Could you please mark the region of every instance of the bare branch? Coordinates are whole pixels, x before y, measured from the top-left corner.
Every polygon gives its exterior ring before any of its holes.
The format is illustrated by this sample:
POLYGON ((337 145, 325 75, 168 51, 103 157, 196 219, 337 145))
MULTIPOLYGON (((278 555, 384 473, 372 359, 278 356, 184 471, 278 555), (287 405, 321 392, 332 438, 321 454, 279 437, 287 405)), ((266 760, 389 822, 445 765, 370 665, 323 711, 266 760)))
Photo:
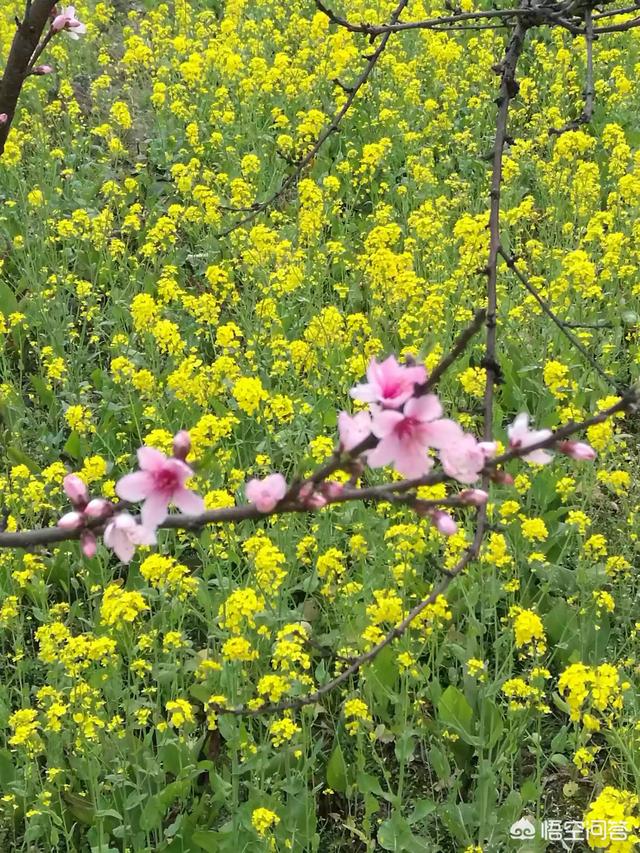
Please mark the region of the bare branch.
MULTIPOLYGON (((348 87, 348 95, 343 105, 334 115, 314 144, 299 162, 295 170, 284 179, 277 191, 264 201, 254 204, 251 210, 243 217, 221 232, 217 234, 217 238, 223 238, 253 220, 255 216, 267 209, 284 195, 288 189, 297 183, 305 169, 311 164, 328 138, 338 131, 341 122, 350 109, 362 87, 366 84, 372 72, 385 49, 391 34, 387 32, 382 37, 378 46, 368 58, 367 64, 353 86, 348 87)), ((397 21, 409 0, 401 0, 391 16, 392 23, 397 21)))
POLYGON ((493 424, 494 388, 500 377, 500 369, 496 360, 497 286, 497 263, 501 245, 500 212, 503 154, 507 134, 508 114, 511 101, 517 94, 516 67, 524 46, 524 42, 528 26, 524 18, 520 18, 516 21, 501 67, 501 81, 499 95, 497 99, 498 109, 494 147, 489 225, 490 237, 489 258, 486 270, 487 276, 487 315, 486 319, 487 333, 485 355, 483 362, 486 372, 486 381, 484 397, 484 429, 483 436, 486 441, 492 440, 493 424))
POLYGON ((501 246, 500 253, 510 268, 525 288, 534 298, 542 310, 570 342, 574 348, 578 350, 600 377, 608 384, 615 388, 617 384, 614 378, 604 371, 597 361, 588 351, 579 339, 572 333, 564 322, 559 318, 524 274, 518 269, 515 258, 506 253, 501 246))
POLYGON ((593 60, 593 50, 594 32, 591 8, 585 9, 585 34, 586 56, 586 73, 584 93, 584 106, 582 112, 576 119, 569 122, 559 129, 552 129, 549 131, 550 135, 561 135, 568 131, 576 130, 581 126, 590 122, 592 118, 595 102, 595 90, 593 60))
POLYGON ((427 597, 421 601, 376 645, 370 650, 357 658, 340 674, 313 692, 302 697, 271 704, 267 704, 257 708, 244 707, 229 708, 215 703, 207 702, 207 709, 219 714, 227 714, 237 716, 255 716, 271 715, 289 710, 297 710, 305 706, 315 704, 328 694, 347 681, 364 666, 374 660, 384 648, 403 635, 417 618, 446 591, 453 580, 461 574, 469 563, 478 556, 482 538, 476 533, 474 540, 453 569, 448 571, 427 597))
POLYGON ((470 341, 477 333, 484 322, 486 317, 486 310, 480 309, 475 312, 474 318, 470 325, 460 333, 458 337, 454 342, 450 351, 439 363, 432 371, 422 389, 419 389, 424 393, 430 391, 436 386, 442 376, 447 370, 467 348, 470 341))

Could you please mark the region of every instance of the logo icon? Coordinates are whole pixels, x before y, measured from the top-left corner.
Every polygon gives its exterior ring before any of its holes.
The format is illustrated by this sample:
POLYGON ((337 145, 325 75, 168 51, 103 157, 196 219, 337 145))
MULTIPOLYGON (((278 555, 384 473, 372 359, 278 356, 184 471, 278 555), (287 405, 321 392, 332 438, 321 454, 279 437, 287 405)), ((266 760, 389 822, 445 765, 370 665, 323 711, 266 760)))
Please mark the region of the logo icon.
POLYGON ((536 837, 536 825, 529 819, 524 817, 510 826, 510 838, 520 840, 532 839, 536 837))

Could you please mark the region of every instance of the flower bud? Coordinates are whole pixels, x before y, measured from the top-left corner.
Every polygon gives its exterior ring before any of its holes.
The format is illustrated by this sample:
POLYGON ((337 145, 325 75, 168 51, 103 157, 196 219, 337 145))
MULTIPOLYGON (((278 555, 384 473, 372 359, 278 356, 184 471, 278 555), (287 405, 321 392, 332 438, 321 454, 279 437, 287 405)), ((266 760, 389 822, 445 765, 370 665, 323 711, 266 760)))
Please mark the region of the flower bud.
POLYGON ((3 112, 4 113, 0 113, 0 126, 5 125, 8 121, 9 119, 8 114, 3 112))
POLYGON ((341 496, 344 490, 343 484, 335 481, 330 481, 322 484, 322 494, 330 501, 335 500, 341 496))
POLYGON ((57 526, 67 530, 74 530, 83 526, 85 520, 82 512, 72 511, 62 516, 57 522, 57 526))
POLYGON ((493 482, 500 485, 513 485, 514 479, 512 475, 504 471, 496 470, 490 475, 493 482))
POLYGON ((87 558, 91 558, 95 556, 97 549, 97 541, 95 535, 90 531, 87 530, 82 533, 80 538, 82 551, 87 558))
POLYGON ((439 510, 435 510, 430 515, 432 522, 436 527, 439 532, 446 536, 450 536, 456 533, 458 528, 456 523, 452 517, 446 512, 439 510))
POLYGON ((484 506, 487 502, 489 496, 486 491, 479 489, 468 489, 461 492, 458 496, 460 500, 463 504, 475 506, 477 507, 484 506))
POLYGON ((593 461, 596 457, 596 451, 589 445, 583 442, 564 441, 558 444, 558 450, 574 459, 584 461, 593 461))
POLYGON ((319 509, 325 506, 328 501, 321 493, 315 492, 309 496, 310 497, 305 498, 303 502, 306 507, 310 509, 319 509))
POLYGON ((174 436, 173 443, 173 453, 175 457, 183 461, 187 459, 186 458, 191 449, 191 441, 189 433, 185 430, 181 430, 174 436))
POLYGON ((68 474, 63 481, 63 487, 66 494, 74 506, 84 508, 88 502, 89 496, 87 487, 80 477, 74 474, 68 474))
POLYGON ((52 66, 48 65, 39 65, 34 68, 32 73, 37 76, 41 76, 53 73, 54 70, 52 66))
POLYGON ((101 498, 97 498, 90 501, 85 508, 84 513, 92 518, 104 518, 111 515, 113 511, 113 504, 108 500, 101 498))

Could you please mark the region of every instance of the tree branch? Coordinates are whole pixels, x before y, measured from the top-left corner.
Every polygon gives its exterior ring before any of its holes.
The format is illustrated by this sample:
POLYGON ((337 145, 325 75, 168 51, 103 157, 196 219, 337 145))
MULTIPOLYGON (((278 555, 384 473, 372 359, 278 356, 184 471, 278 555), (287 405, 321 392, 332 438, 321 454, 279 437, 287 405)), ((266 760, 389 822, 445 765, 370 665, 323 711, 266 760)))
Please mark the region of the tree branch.
MULTIPOLYGON (((277 191, 264 201, 254 204, 251 210, 243 217, 221 232, 216 235, 219 239, 223 238, 252 221, 259 213, 264 211, 281 198, 291 186, 297 183, 304 170, 311 164, 328 138, 338 131, 340 124, 345 116, 349 111, 359 92, 366 83, 386 47, 391 34, 389 31, 383 35, 378 46, 368 58, 366 66, 354 84, 349 88, 347 97, 342 107, 335 113, 314 144, 300 161, 295 170, 284 179, 277 191)), ((392 23, 397 21, 409 0, 400 0, 391 17, 392 23)))
POLYGON ((35 0, 26 6, 24 18, 16 30, 0 86, 0 114, 5 114, 7 119, 0 127, 0 156, 2 156, 15 113, 19 97, 25 80, 28 75, 31 60, 37 50, 43 32, 48 22, 55 4, 52 0, 35 0))
POLYGON ((521 17, 515 23, 512 34, 507 46, 501 68, 501 83, 497 100, 498 108, 493 157, 493 165, 490 196, 491 200, 490 206, 489 229, 490 234, 489 257, 486 270, 487 278, 487 312, 486 321, 487 331, 485 357, 483 362, 486 372, 486 381, 483 406, 484 410, 484 427, 483 436, 485 441, 491 441, 493 432, 494 387, 500 378, 500 369, 496 360, 497 290, 497 263, 501 245, 500 212, 503 152, 507 134, 508 114, 511 100, 517 95, 516 68, 523 49, 528 25, 525 18, 521 17))
MULTIPOLYGON (((163 529, 198 531, 209 524, 236 523, 247 520, 258 520, 284 514, 314 512, 309 507, 298 501, 286 496, 270 513, 261 513, 252 503, 210 510, 198 516, 189 516, 181 514, 171 515, 159 526, 163 529)), ((567 424, 552 433, 548 438, 526 447, 511 448, 501 455, 489 460, 480 473, 485 478, 490 479, 496 470, 508 462, 525 456, 537 449, 548 449, 593 425, 603 422, 617 413, 635 411, 638 401, 638 389, 632 388, 625 391, 614 405, 580 422, 567 424)), ((415 491, 419 487, 454 481, 439 469, 418 478, 395 481, 360 489, 345 487, 342 493, 326 500, 328 505, 365 500, 379 502, 389 501, 393 495, 400 495, 415 491)), ((0 532, 0 548, 28 548, 77 540, 82 531, 62 529, 56 526, 32 530, 15 532, 0 532)), ((456 496, 447 499, 423 502, 427 506, 464 506, 465 502, 456 496)), ((101 532, 98 525, 92 529, 96 532, 101 532)), ((331 468, 331 472, 336 471, 339 466, 331 468)), ((326 465, 318 471, 326 470, 326 465)))
POLYGON ((507 265, 513 272, 525 288, 534 298, 542 310, 553 322, 572 345, 578 351, 605 382, 617 389, 617 384, 614 378, 604 371, 597 361, 588 351, 577 337, 571 332, 567 326, 555 313, 523 273, 516 267, 516 259, 510 255, 501 247, 500 252, 507 265))
POLYGON ((552 129, 549 131, 550 135, 561 135, 568 131, 576 130, 581 126, 590 122, 592 118, 595 104, 595 93, 593 58, 593 50, 594 32, 592 16, 592 10, 588 7, 585 11, 585 34, 586 56, 586 73, 584 93, 584 106, 580 115, 575 119, 567 123, 559 129, 552 129))

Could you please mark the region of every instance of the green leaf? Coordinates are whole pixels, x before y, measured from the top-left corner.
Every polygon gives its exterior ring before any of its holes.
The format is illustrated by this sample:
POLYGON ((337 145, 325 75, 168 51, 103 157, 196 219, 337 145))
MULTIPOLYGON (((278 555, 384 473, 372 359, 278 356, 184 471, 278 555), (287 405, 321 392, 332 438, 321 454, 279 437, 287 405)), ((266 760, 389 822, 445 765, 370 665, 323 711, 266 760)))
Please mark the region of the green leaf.
POLYGON ((195 830, 191 836, 191 840, 201 849, 209 853, 219 853, 220 847, 220 833, 208 830, 195 830))
POLYGON ((10 314, 18 311, 18 302, 14 292, 6 282, 0 281, 0 312, 6 316, 10 314))
POLYGON ((448 783, 451 777, 451 767, 445 752, 439 747, 434 744, 429 751, 429 762, 437 777, 439 782, 444 782, 448 783))
POLYGON ((364 772, 362 772, 357 775, 356 785, 359 792, 363 794, 375 794, 378 796, 385 797, 385 793, 381 787, 379 780, 374 776, 364 772))
POLYGON ((81 439, 79 434, 74 430, 69 436, 64 446, 63 450, 67 455, 76 460, 80 459, 82 454, 81 447, 81 439))
POLYGON ((437 709, 440 722, 447 728, 458 734, 463 740, 472 745, 478 745, 478 738, 474 736, 471 726, 473 711, 464 694, 453 685, 449 685, 443 693, 438 702, 437 709))
POLYGON ((80 822, 88 826, 92 826, 95 820, 95 810, 92 804, 84 798, 69 792, 63 792, 63 798, 71 814, 80 822))
POLYGON ((15 780, 16 773, 11 753, 5 749, 0 749, 0 784, 4 790, 15 780))
POLYGON ((139 820, 139 826, 143 831, 148 832, 160 826, 164 816, 164 812, 157 796, 152 796, 148 800, 141 813, 139 820))
POLYGON ((14 446, 7 447, 7 455, 11 461, 17 464, 24 464, 31 472, 35 474, 39 473, 40 469, 37 463, 20 449, 14 446))
POLYGON ((339 743, 337 741, 327 764, 326 775, 328 786, 334 790, 341 793, 346 793, 347 787, 347 768, 343 753, 339 743))
POLYGON ((423 820, 430 815, 436 810, 438 804, 434 801, 429 799, 423 799, 415 801, 413 813, 408 817, 408 823, 412 825, 423 820))
POLYGON ((483 713, 484 717, 483 721, 482 736, 485 746, 489 749, 496 745, 502 735, 504 728, 504 723, 501 711, 493 700, 486 698, 483 701, 483 713))

